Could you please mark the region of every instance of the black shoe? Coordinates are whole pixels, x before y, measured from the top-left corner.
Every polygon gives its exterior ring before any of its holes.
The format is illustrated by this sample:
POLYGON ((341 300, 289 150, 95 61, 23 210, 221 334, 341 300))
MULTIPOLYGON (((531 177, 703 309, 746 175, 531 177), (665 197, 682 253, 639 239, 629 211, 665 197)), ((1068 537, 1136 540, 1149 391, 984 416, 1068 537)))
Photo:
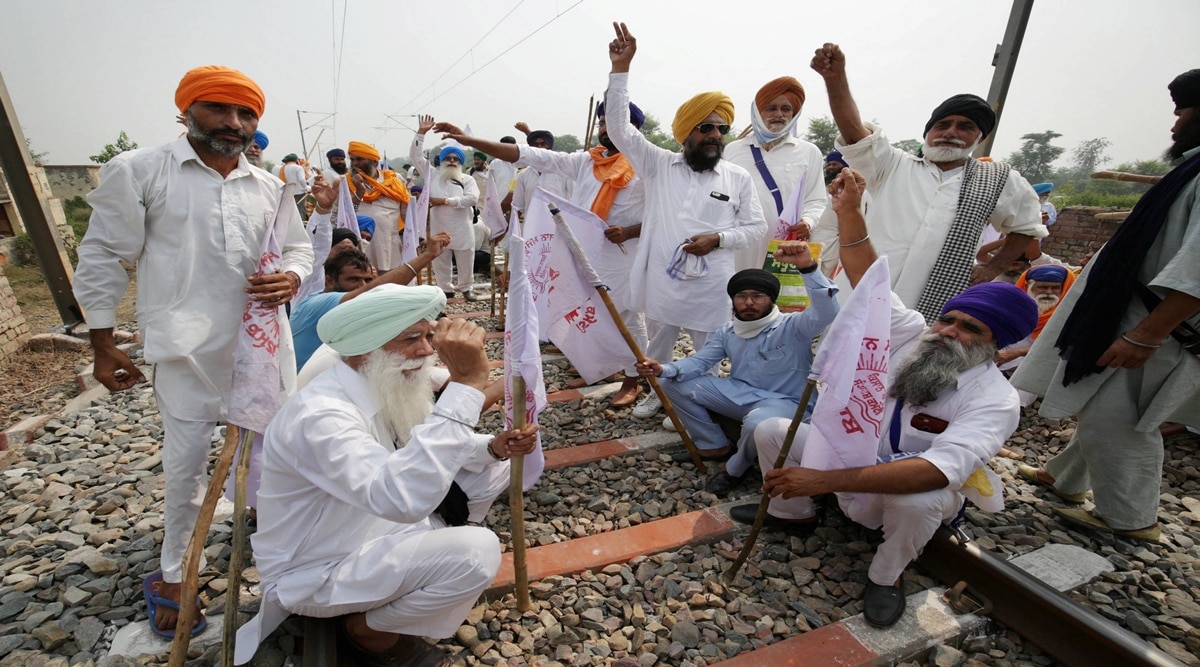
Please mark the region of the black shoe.
POLYGON ((722 470, 716 473, 707 483, 705 487, 705 491, 718 496, 723 496, 727 494, 742 481, 742 477, 736 477, 729 474, 726 471, 722 470))
POLYGON ((445 291, 444 294, 447 300, 449 300, 455 297, 455 293, 450 291, 445 291))
MULTIPOLYGON (((816 516, 810 519, 798 520, 785 519, 773 516, 768 513, 764 519, 763 528, 782 530, 790 534, 800 536, 810 534, 820 524, 816 516)), ((752 526, 756 519, 759 505, 754 503, 735 506, 730 508, 729 515, 735 521, 752 526)))
MULTIPOLYGON (((706 462, 711 461, 717 461, 722 462, 727 460, 735 453, 736 449, 731 445, 727 445, 725 448, 713 450, 699 450, 701 460, 706 462), (719 452, 714 455, 709 455, 710 452, 719 452)), ((690 463, 694 461, 689 450, 685 450, 671 455, 671 460, 676 463, 690 463)))
POLYGON ((883 586, 868 580, 863 599, 863 615, 868 624, 878 628, 886 628, 895 624, 902 616, 906 608, 906 599, 900 586, 883 586))

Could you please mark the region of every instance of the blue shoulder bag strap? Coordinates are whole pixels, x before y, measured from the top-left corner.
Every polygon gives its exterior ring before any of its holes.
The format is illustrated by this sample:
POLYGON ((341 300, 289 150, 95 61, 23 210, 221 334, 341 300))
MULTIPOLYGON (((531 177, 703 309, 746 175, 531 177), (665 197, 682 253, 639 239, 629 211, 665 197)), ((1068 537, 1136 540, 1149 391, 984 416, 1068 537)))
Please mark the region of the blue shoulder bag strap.
POLYGON ((781 215, 784 206, 779 188, 764 162, 761 149, 751 144, 750 148, 757 168, 774 199, 777 210, 777 215, 781 215))

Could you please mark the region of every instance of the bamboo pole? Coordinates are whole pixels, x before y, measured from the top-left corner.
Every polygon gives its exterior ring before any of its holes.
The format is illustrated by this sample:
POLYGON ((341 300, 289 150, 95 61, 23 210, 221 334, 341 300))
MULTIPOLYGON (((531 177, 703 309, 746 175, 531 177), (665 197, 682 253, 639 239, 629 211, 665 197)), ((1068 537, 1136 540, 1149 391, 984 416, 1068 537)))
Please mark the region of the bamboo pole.
POLYGON ((238 622, 238 614, 240 591, 244 561, 246 531, 247 487, 250 461, 255 437, 255 433, 247 429, 240 429, 240 448, 235 476, 234 506, 231 555, 230 556, 224 619, 224 633, 222 639, 222 667, 234 667, 233 660, 238 622))
MULTIPOLYGON (((735 561, 723 575, 726 584, 731 584, 738 572, 749 556, 755 545, 758 535, 765 520, 770 497, 765 494, 761 498, 754 523, 742 549, 735 561)), ((803 392, 802 397, 787 431, 784 443, 772 469, 782 468, 786 461, 795 437, 798 427, 802 420, 816 383, 814 379, 809 379, 803 392)))
POLYGON ((1105 221, 1121 221, 1125 219, 1130 215, 1131 211, 1121 211, 1115 212, 1098 213, 1094 215, 1094 219, 1105 221))
MULTIPOLYGON (((526 533, 524 523, 524 495, 523 485, 524 455, 511 457, 510 466, 510 487, 509 491, 512 532, 513 565, 518 609, 524 613, 532 608, 529 590, 526 550, 526 533)), ((518 374, 512 376, 513 428, 518 430, 526 427, 526 405, 525 398, 526 390, 524 378, 518 374)))
MULTIPOLYGON (((620 316, 608 293, 608 288, 603 285, 573 233, 556 207, 549 205, 557 226, 562 232, 576 264, 583 270, 588 281, 593 285, 613 319, 619 331, 638 363, 644 362, 646 358, 635 340, 620 316)), ((651 387, 659 397, 663 407, 690 454, 699 472, 706 473, 707 468, 697 448, 655 376, 646 376, 651 387)))
POLYGON ((1111 171, 1102 171, 1091 174, 1091 179, 1100 179, 1149 184, 1156 184, 1161 180, 1162 176, 1157 176, 1111 171))
POLYGON ((594 94, 589 98, 589 108, 587 120, 587 126, 585 134, 584 150, 588 150, 591 146, 593 136, 593 132, 596 124, 596 117, 595 113, 596 107, 594 94))
POLYGON ((227 423, 225 439, 214 468, 183 562, 183 574, 178 619, 170 651, 168 667, 185 667, 192 629, 197 615, 196 599, 198 590, 198 571, 206 537, 209 530, 217 501, 220 497, 237 448, 239 427, 227 423))

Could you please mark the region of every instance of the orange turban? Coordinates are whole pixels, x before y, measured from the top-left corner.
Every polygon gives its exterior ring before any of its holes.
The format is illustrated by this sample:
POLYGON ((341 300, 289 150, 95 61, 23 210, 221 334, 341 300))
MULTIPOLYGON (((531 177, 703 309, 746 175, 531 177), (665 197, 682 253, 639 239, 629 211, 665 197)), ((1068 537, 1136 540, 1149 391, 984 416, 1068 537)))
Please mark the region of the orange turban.
POLYGON ((672 134, 676 141, 682 144, 696 126, 704 121, 711 113, 715 112, 723 119, 726 124, 732 124, 734 117, 734 104, 728 96, 719 91, 711 91, 698 94, 681 105, 677 111, 672 124, 672 134))
POLYGON ((760 113, 771 101, 782 95, 786 96, 792 105, 794 116, 799 114, 805 100, 805 90, 798 80, 790 76, 783 76, 770 81, 759 90, 755 97, 755 104, 760 113))
POLYGON ((381 160, 381 153, 371 145, 362 142, 354 141, 350 141, 346 152, 350 155, 377 161, 381 160))
POLYGON ((184 113, 194 103, 199 100, 238 105, 251 109, 261 118, 265 108, 265 97, 260 87, 252 80, 240 71, 220 66, 201 66, 188 71, 179 83, 175 95, 175 103, 180 112, 184 113))

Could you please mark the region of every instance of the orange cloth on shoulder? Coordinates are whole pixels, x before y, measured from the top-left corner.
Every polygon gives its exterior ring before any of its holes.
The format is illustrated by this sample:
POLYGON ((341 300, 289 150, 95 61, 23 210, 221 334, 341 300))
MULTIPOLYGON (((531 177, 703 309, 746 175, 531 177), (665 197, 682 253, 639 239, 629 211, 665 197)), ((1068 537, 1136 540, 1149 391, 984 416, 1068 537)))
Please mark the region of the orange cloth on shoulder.
POLYGON ((265 96, 260 87, 251 79, 240 71, 220 66, 201 66, 188 71, 179 83, 175 95, 175 103, 180 113, 185 113, 190 106, 198 100, 240 105, 252 110, 261 118, 265 109, 265 96))
POLYGON ((606 220, 617 195, 635 176, 634 169, 625 156, 621 153, 617 153, 611 156, 604 156, 605 146, 596 146, 588 151, 593 161, 593 175, 602 184, 599 191, 592 202, 590 210, 598 215, 602 220, 606 220))
MULTIPOLYGON (((1055 307, 1044 313, 1039 314, 1038 321, 1036 326, 1031 335, 1032 339, 1036 340, 1042 331, 1048 321, 1055 311, 1058 305, 1061 305, 1063 299, 1076 279, 1076 274, 1067 268, 1059 303, 1055 307)), ((1027 275, 1030 269, 1026 269, 1016 281, 1015 286, 1027 293, 1028 291, 1028 284, 1027 275)))
MULTIPOLYGON (((373 202, 384 196, 399 202, 402 206, 398 220, 398 229, 403 230, 405 226, 403 206, 410 201, 411 196, 403 181, 399 179, 395 171, 391 170, 381 170, 381 180, 375 179, 360 170, 358 173, 371 188, 363 195, 362 200, 368 203, 373 202)), ((346 179, 351 193, 355 193, 356 189, 352 179, 346 179)))
POLYGON ((682 144, 696 126, 702 123, 711 113, 715 112, 724 120, 725 124, 732 124, 734 117, 734 105, 730 97, 719 91, 708 91, 696 95, 679 107, 672 123, 672 133, 675 140, 682 144))
POLYGON ((757 93, 755 97, 755 104, 761 114, 764 107, 776 98, 784 94, 793 106, 793 114, 799 114, 805 100, 805 90, 798 80, 790 76, 784 76, 775 79, 764 85, 757 93))

